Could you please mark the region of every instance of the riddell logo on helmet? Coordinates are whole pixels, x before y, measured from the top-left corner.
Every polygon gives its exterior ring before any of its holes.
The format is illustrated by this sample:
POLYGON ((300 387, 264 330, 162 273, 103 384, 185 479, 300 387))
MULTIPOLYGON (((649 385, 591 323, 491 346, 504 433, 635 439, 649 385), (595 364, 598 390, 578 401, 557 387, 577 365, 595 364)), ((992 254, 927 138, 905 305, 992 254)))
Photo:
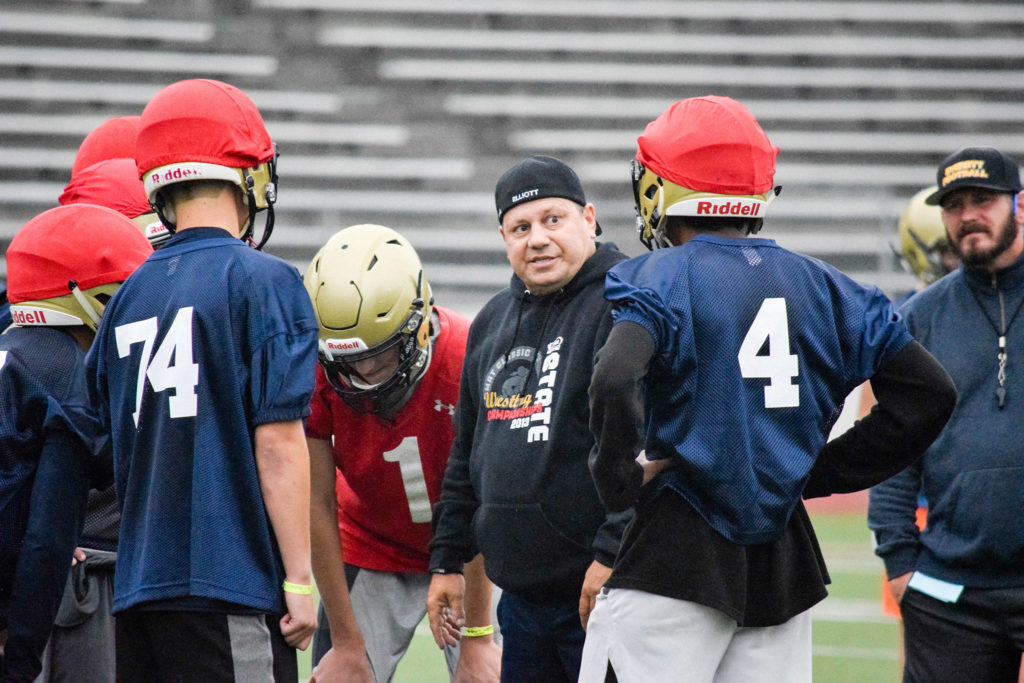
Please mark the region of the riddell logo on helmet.
POLYGON ((154 185, 195 177, 200 177, 204 174, 199 169, 192 167, 183 167, 179 166, 162 173, 155 173, 150 175, 150 182, 154 185))
POLYGON ((42 309, 28 309, 12 308, 11 313, 13 322, 22 325, 47 325, 46 315, 42 309))
POLYGON ((732 197, 724 196, 697 197, 684 200, 671 205, 666 209, 666 215, 683 216, 701 216, 746 217, 759 218, 764 215, 767 202, 755 197, 732 197))
POLYGON ((150 239, 164 235, 168 233, 167 229, 161 221, 156 221, 149 224, 145 227, 145 236, 150 239))
POLYGON ((744 216, 758 216, 763 202, 745 201, 728 202, 697 201, 696 215, 744 216))
POLYGON ((325 340, 323 343, 332 354, 337 353, 345 354, 360 351, 367 350, 368 346, 360 339, 354 338, 352 339, 335 339, 325 340))

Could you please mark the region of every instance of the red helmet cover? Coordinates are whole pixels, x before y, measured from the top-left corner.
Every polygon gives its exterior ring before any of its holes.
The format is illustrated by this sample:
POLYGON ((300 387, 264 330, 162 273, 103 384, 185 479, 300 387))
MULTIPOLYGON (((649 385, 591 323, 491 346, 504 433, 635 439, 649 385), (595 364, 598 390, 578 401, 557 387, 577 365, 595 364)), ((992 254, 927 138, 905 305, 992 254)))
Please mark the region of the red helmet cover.
POLYGON ((136 147, 135 160, 140 178, 157 167, 180 162, 204 162, 232 168, 251 168, 272 160, 274 156, 274 147, 258 109, 246 94, 233 86, 216 80, 192 79, 177 82, 164 88, 153 97, 142 112, 142 124, 136 147))
POLYGON ((54 208, 39 214, 23 226, 13 238, 6 252, 8 297, 11 303, 47 299, 69 294, 68 282, 74 279, 82 290, 124 280, 153 252, 149 242, 132 221, 112 209, 88 204, 75 204, 54 208))
POLYGON ((637 159, 661 177, 683 187, 698 191, 731 195, 753 195, 765 193, 773 187, 775 160, 779 150, 769 142, 768 138, 750 111, 742 103, 727 97, 710 95, 679 100, 648 125, 638 140, 637 159))
POLYGON ((79 148, 72 166, 72 179, 80 172, 98 162, 110 159, 123 158, 133 159, 135 155, 136 141, 141 125, 141 116, 123 116, 109 119, 98 126, 86 136, 79 148))
POLYGON ((137 173, 135 162, 131 157, 101 161, 73 175, 59 199, 59 205, 82 204, 94 204, 112 209, 128 218, 133 218, 154 211, 148 201, 144 186, 137 173))

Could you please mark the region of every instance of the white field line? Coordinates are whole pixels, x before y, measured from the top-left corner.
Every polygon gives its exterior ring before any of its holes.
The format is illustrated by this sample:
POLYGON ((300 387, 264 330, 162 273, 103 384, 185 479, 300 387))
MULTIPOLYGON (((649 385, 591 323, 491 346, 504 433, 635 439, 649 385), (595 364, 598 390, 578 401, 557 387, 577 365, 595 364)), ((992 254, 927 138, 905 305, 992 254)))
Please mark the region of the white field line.
POLYGON ((887 624, 896 622, 896 618, 882 613, 881 599, 849 599, 829 597, 813 607, 811 611, 812 620, 825 621, 887 624))
POLYGON ((869 648, 857 647, 823 646, 816 645, 812 647, 812 653, 813 657, 864 659, 877 661, 878 660, 896 661, 898 658, 898 652, 896 648, 869 648))

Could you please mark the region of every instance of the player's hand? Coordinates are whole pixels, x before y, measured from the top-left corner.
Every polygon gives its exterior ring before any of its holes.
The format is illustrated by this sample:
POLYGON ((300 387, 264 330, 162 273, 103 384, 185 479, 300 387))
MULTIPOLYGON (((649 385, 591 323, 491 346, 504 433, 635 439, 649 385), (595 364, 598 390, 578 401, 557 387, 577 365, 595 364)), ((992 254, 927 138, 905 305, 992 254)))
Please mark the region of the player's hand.
POLYGON ((300 650, 305 650, 310 643, 317 625, 316 616, 316 611, 312 594, 304 595, 288 592, 284 592, 288 612, 280 620, 281 633, 289 645, 300 650))
POLYGON ((465 614, 463 604, 465 592, 465 582, 463 574, 433 574, 429 588, 427 599, 427 610, 429 625, 436 644, 442 649, 446 646, 453 646, 458 643, 461 637, 461 628, 465 622, 465 614))
POLYGON ((87 558, 86 552, 80 548, 76 547, 73 553, 72 566, 74 566, 80 562, 85 562, 87 558))
POLYGON ((909 572, 889 580, 888 585, 890 591, 897 604, 901 602, 905 593, 908 584, 914 572, 909 572))
POLYGON ((308 683, 374 683, 374 678, 371 666, 366 654, 365 649, 341 648, 332 647, 321 659, 317 666, 313 670, 308 683))
POLYGON ((579 603, 579 614, 582 626, 586 629, 590 614, 594 608, 598 594, 611 573, 612 569, 595 560, 587 570, 584 580, 579 603))
POLYGON ((502 648, 493 642, 493 637, 469 637, 461 639, 459 657, 453 683, 499 683, 500 677, 502 648))
POLYGON ((668 458, 653 460, 647 459, 645 450, 642 450, 635 460, 641 465, 643 472, 642 485, 645 485, 661 472, 666 469, 672 464, 672 460, 668 458))

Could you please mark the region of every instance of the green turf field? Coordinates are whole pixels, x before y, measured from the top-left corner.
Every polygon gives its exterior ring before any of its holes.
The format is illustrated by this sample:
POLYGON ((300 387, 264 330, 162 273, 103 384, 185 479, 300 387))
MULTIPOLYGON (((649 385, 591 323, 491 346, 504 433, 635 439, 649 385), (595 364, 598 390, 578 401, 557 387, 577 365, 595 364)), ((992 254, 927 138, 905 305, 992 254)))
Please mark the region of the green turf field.
MULTIPOLYGON (((881 562, 873 555, 863 513, 841 514, 816 514, 812 516, 833 582, 829 588, 830 596, 813 611, 814 681, 822 683, 882 683, 901 680, 897 658, 899 633, 897 623, 880 612, 881 562)), ((396 675, 395 683, 445 683, 448 679, 444 662, 423 623, 396 675)), ((308 676, 308 654, 300 660, 300 676, 308 676)))

